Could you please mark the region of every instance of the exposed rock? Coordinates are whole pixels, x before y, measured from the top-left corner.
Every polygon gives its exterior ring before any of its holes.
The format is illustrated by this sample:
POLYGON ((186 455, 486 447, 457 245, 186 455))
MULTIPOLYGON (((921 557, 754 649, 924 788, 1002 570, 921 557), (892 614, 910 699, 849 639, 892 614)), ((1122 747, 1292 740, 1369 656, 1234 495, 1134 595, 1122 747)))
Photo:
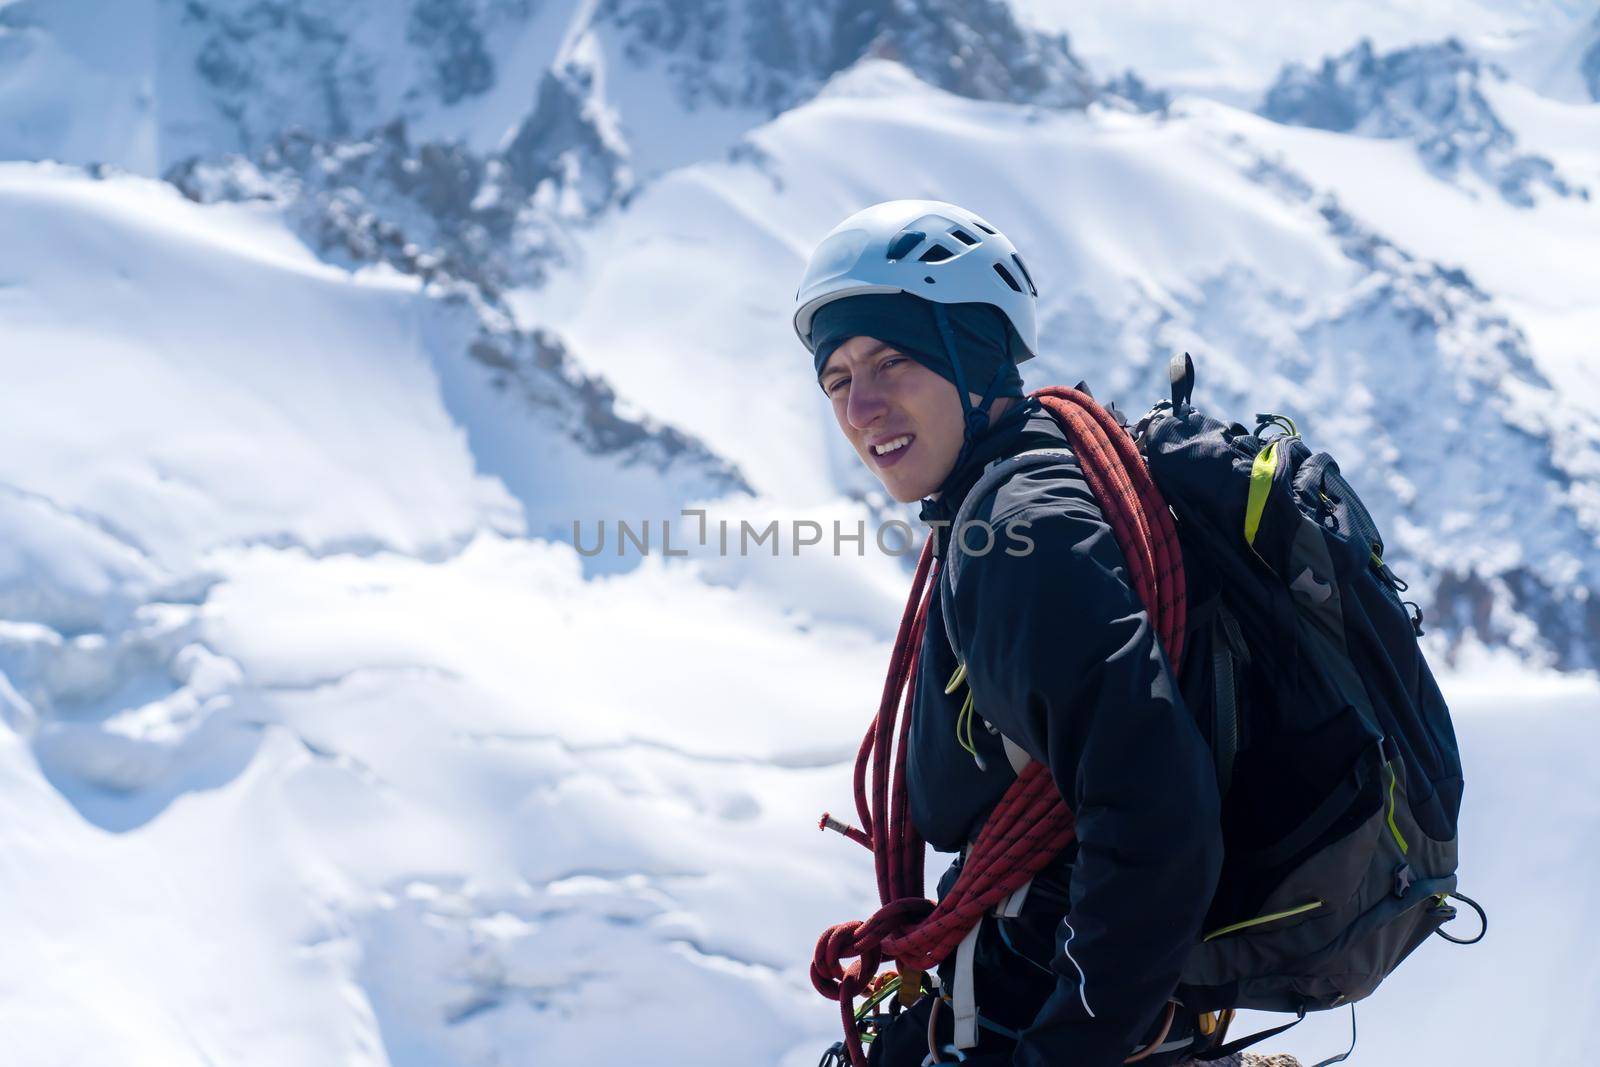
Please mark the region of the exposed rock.
POLYGON ((927 82, 968 97, 1073 108, 1085 106, 1096 94, 1092 81, 1064 35, 1043 33, 1022 26, 1002 0, 823 0, 819 3, 712 0, 602 0, 595 25, 620 30, 625 55, 636 64, 664 63, 672 73, 682 103, 689 108, 711 105, 754 107, 777 113, 808 98, 830 77, 869 55, 896 59, 927 82))
POLYGON ((398 12, 383 0, 352 0, 338 5, 319 0, 183 0, 170 6, 177 9, 176 30, 165 44, 173 64, 190 63, 212 105, 234 131, 240 149, 253 153, 288 128, 301 128, 318 138, 345 138, 395 118, 413 118, 430 107, 455 105, 488 92, 496 83, 497 69, 490 45, 494 35, 526 23, 535 8, 532 0, 413 0, 398 12))
POLYGON ((627 464, 664 471, 681 463, 699 472, 708 489, 719 494, 752 492, 750 487, 735 467, 708 450, 699 440, 647 417, 624 417, 614 390, 604 379, 581 371, 559 338, 549 331, 485 330, 469 345, 468 356, 488 369, 497 388, 513 391, 526 401, 535 416, 556 427, 591 454, 616 457, 627 464))
POLYGON ((621 199, 633 186, 632 174, 627 165, 628 148, 609 121, 595 95, 595 74, 588 65, 575 61, 545 74, 533 113, 523 122, 502 156, 515 191, 533 193, 545 187, 567 193, 556 206, 565 216, 588 218, 621 199))
POLYGON ((410 14, 406 32, 407 41, 424 52, 430 61, 431 72, 425 83, 446 104, 455 104, 468 97, 479 95, 493 87, 495 80, 495 65, 487 47, 474 5, 462 3, 458 0, 416 0, 410 14))
MULTIPOLYGON (((573 172, 539 167, 525 155, 517 165, 498 157, 480 157, 456 145, 410 142, 403 122, 395 121, 364 139, 321 142, 300 131, 281 136, 255 160, 234 155, 215 162, 190 161, 175 168, 166 177, 196 202, 268 200, 279 204, 288 219, 325 260, 353 269, 379 262, 422 281, 431 295, 461 308, 464 314, 450 316, 465 355, 483 368, 498 390, 513 391, 527 403, 528 416, 554 428, 585 451, 641 469, 685 471, 696 484, 718 493, 751 491, 736 467, 690 436, 644 416, 625 416, 610 385, 582 372, 553 333, 518 329, 501 296, 507 287, 540 282, 545 266, 562 255, 560 216, 563 203, 581 217, 604 202, 573 207, 567 194, 573 172)), ((569 126, 553 123, 539 144, 558 145, 568 136, 581 148, 594 146, 581 122, 569 126)), ((532 137, 520 149, 532 154, 532 137)))
MULTIPOLYGON (((552 212, 539 206, 563 202, 561 176, 549 172, 531 188, 524 186, 501 157, 476 155, 453 143, 412 143, 404 122, 398 120, 359 139, 319 140, 300 130, 281 135, 255 157, 231 156, 212 161, 190 160, 171 169, 165 178, 198 203, 262 198, 280 202, 301 232, 324 258, 350 268, 379 261, 429 282, 438 278, 467 280, 483 289, 492 301, 507 286, 540 281, 545 264, 560 257, 561 237, 552 212)), ((544 141, 554 152, 554 134, 544 141)))
POLYGON ((1166 113, 1170 104, 1170 96, 1166 91, 1149 86, 1131 69, 1105 83, 1101 88, 1101 96, 1109 102, 1124 104, 1136 111, 1166 113))
POLYGON ((1532 207, 1536 188, 1562 196, 1588 197, 1587 190, 1568 183, 1547 158, 1519 152, 1515 135, 1499 118, 1479 87, 1484 80, 1505 76, 1470 53, 1454 38, 1438 44, 1411 47, 1379 55, 1366 39, 1340 56, 1326 58, 1317 70, 1296 63, 1285 67, 1266 96, 1260 112, 1273 121, 1374 137, 1412 140, 1428 166, 1443 177, 1456 178, 1464 169, 1474 171, 1513 205, 1532 207))

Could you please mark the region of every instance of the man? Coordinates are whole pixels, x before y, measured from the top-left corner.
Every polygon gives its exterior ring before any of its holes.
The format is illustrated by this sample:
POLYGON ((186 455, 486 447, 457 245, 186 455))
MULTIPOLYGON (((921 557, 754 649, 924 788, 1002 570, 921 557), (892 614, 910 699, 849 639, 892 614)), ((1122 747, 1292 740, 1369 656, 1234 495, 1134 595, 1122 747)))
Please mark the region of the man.
MULTIPOLYGON (((941 852, 963 852, 1028 758, 1045 763, 1077 818, 1077 842, 1032 882, 1015 917, 985 917, 970 956, 971 975, 957 976, 951 959, 940 969, 945 989, 971 988, 980 1022, 965 1062, 1043 1067, 1112 1067, 1141 1050, 1147 1065, 1170 1064, 1185 1056, 1196 1021, 1167 1005, 1212 897, 1221 862, 1217 788, 1211 758, 1130 581, 1125 560, 1075 461, 1064 460, 1018 473, 972 502, 994 535, 969 534, 951 620, 932 597, 916 682, 907 767, 912 819, 926 840, 941 852), (946 688, 962 664, 980 725, 960 721, 964 694, 946 688)), ((940 559, 948 558, 951 521, 988 464, 1029 449, 1068 447, 1053 417, 1024 396, 1017 365, 1037 353, 1034 281, 1011 242, 981 218, 952 204, 898 200, 870 207, 841 222, 814 252, 797 296, 795 324, 844 436, 894 499, 922 501, 940 559)), ((920 1064, 929 1051, 927 1024, 934 1000, 926 998, 872 1044, 873 1061, 886 1067, 920 1064)), ((940 1046, 954 1038, 948 1010, 938 1022, 940 1046)), ((959 860, 940 882, 941 896, 959 874, 959 860)))

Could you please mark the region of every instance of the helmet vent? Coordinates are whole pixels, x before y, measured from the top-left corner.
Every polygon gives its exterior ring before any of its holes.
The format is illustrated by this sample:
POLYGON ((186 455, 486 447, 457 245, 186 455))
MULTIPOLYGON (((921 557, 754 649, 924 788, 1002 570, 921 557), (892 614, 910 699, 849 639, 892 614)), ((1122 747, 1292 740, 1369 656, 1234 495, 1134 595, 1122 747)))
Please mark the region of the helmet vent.
POLYGON ((980 221, 973 220, 976 227, 986 233, 992 235, 996 235, 997 231, 980 221))
POLYGON ((919 257, 919 262, 932 263, 938 263, 952 258, 955 254, 941 244, 934 243, 919 257))
POLYGON ((1013 253, 1011 257, 1019 269, 1024 280, 1026 281, 1031 294, 1036 297, 1038 296, 1038 291, 1034 282, 1028 270, 1018 254, 1013 253))
POLYGON ((1006 285, 1014 291, 1020 293, 1023 291, 1011 273, 1007 271, 1003 265, 999 263, 994 263, 993 268, 1006 285))
POLYGON ((926 234, 916 231, 906 231, 897 236, 887 249, 886 258, 890 261, 897 261, 904 258, 908 254, 925 239, 926 234))
POLYGON ((968 246, 973 246, 979 243, 978 239, 973 237, 959 228, 949 230, 950 236, 968 246))

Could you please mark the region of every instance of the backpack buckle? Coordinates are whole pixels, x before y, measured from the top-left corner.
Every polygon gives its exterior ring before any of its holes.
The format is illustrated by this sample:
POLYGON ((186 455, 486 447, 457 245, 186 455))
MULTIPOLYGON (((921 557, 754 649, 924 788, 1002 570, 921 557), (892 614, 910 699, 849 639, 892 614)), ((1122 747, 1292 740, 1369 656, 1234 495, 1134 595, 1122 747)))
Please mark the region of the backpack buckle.
POLYGON ((1403 899, 1416 879, 1409 863, 1403 863, 1394 871, 1394 887, 1393 892, 1396 897, 1403 899))
POLYGON ((1183 408, 1189 404, 1195 382, 1195 373, 1193 361, 1188 352, 1173 355, 1169 363, 1168 370, 1172 401, 1172 413, 1180 418, 1184 413, 1183 408))

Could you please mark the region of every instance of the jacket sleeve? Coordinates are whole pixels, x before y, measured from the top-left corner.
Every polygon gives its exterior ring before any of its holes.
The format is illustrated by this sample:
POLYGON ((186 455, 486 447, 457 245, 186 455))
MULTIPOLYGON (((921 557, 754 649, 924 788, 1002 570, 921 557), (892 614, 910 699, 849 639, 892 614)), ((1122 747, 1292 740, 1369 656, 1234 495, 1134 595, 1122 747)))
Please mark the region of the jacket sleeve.
POLYGON ((1131 585, 1123 554, 1082 482, 1046 508, 1035 506, 994 522, 995 548, 965 559, 955 599, 956 630, 978 713, 1047 767, 1075 813, 1078 849, 1071 876, 1070 911, 1058 927, 1053 965, 1058 985, 1020 1041, 1013 1061, 1020 1067, 1112 1067, 1122 1062, 1160 1016, 1208 909, 1222 862, 1218 795, 1210 753, 1179 692, 1148 616, 1131 585), (1015 555, 1030 540, 1032 552, 1015 555))

